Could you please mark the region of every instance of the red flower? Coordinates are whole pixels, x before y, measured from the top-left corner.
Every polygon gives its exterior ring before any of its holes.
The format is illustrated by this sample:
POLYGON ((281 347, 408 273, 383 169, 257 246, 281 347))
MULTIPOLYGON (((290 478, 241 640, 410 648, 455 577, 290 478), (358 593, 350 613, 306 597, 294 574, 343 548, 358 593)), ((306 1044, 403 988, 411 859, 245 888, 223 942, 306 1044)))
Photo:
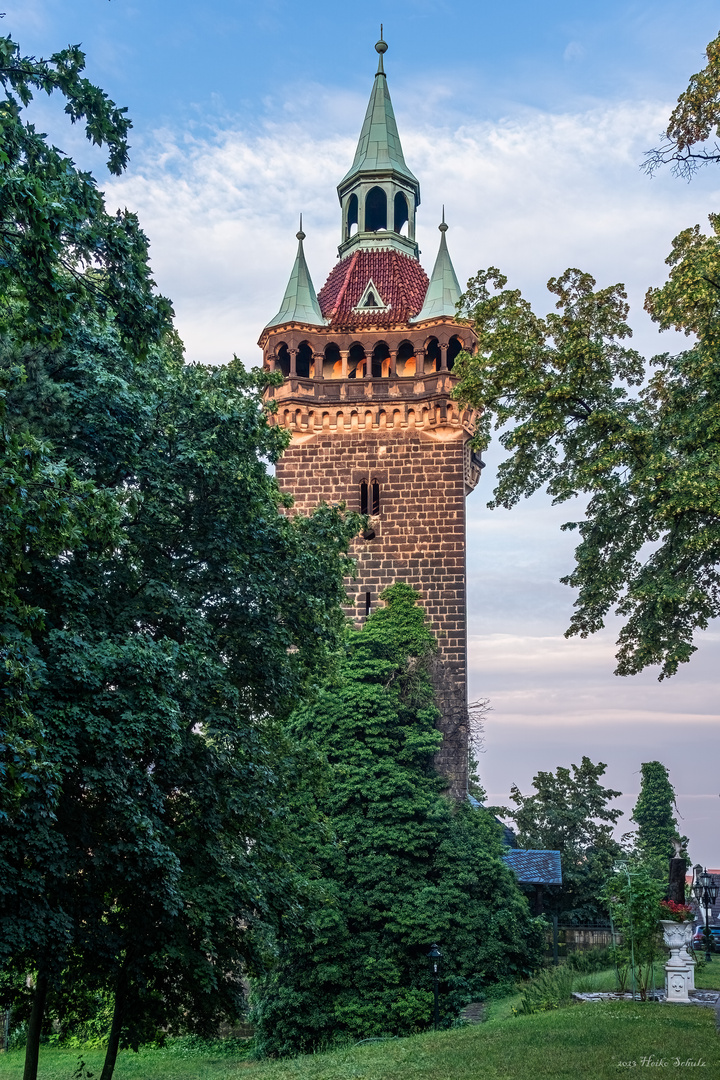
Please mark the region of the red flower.
POLYGON ((693 917, 693 909, 690 905, 684 904, 679 904, 673 901, 661 901, 660 904, 662 918, 678 922, 690 921, 693 917))

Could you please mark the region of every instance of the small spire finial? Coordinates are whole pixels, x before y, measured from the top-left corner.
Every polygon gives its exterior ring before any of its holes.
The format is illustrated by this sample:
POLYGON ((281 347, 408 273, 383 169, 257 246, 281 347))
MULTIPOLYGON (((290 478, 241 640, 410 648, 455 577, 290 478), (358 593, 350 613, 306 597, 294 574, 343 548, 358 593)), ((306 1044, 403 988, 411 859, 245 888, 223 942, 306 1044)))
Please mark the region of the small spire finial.
POLYGON ((448 230, 448 226, 445 221, 445 209, 443 203, 442 210, 442 222, 438 227, 440 231, 444 234, 448 230))
POLYGON ((383 25, 381 22, 380 35, 380 40, 376 43, 375 48, 379 55, 379 60, 377 74, 384 74, 383 59, 383 54, 387 51, 388 47, 387 43, 383 40, 383 25))
POLYGON ((300 213, 300 225, 299 230, 296 234, 296 238, 300 241, 304 240, 306 236, 303 230, 302 221, 302 213, 300 213))

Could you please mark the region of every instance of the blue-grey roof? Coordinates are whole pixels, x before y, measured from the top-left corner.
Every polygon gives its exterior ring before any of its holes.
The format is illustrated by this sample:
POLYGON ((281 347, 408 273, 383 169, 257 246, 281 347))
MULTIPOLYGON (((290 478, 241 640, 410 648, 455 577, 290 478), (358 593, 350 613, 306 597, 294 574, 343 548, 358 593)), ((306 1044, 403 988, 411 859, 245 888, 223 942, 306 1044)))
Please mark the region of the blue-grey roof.
POLYGON ((519 883, 524 884, 562 884, 561 860, 559 851, 544 850, 530 850, 514 849, 506 852, 503 856, 504 861, 515 873, 519 883))
POLYGON ((270 320, 265 329, 289 323, 300 323, 313 326, 325 326, 327 322, 322 315, 304 255, 303 242, 305 235, 302 229, 302 217, 298 234, 298 248, 296 258, 279 312, 270 320))

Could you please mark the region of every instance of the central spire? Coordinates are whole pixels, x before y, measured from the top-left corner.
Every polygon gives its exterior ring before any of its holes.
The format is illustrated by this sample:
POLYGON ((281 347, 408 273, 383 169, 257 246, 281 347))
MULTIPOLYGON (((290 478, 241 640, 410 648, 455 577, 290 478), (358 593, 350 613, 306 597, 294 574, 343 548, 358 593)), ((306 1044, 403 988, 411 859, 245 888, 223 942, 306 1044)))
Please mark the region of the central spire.
POLYGON ((384 69, 383 57, 388 47, 382 36, 381 26, 381 36, 375 47, 379 55, 378 67, 352 166, 338 186, 338 194, 343 210, 343 230, 340 251, 341 256, 358 247, 395 247, 417 259, 418 252, 414 237, 415 227, 415 212, 420 200, 419 182, 405 162, 384 69))

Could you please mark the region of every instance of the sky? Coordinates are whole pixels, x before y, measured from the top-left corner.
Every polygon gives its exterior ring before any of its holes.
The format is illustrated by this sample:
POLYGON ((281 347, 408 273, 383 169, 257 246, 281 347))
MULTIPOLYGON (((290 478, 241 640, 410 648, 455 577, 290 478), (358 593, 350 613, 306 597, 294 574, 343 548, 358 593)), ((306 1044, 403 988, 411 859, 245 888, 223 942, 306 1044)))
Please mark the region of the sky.
MULTIPOLYGON (((697 0, 518 1, 503 5, 485 0, 368 0, 361 6, 321 2, 221 0, 6 0, 2 32, 13 34, 25 54, 46 55, 80 42, 88 55, 87 73, 133 118, 131 164, 121 179, 108 177, 102 154, 65 123, 59 104, 44 99, 34 107, 35 122, 103 184, 109 207, 126 206, 138 212, 149 242, 157 287, 172 299, 189 360, 222 364, 236 352, 248 365, 260 362, 257 336, 279 306, 293 259, 298 216, 302 211, 310 270, 318 290, 337 258, 340 218, 335 186, 352 160, 376 65, 375 44, 381 20, 389 47, 385 64, 405 155, 422 186, 417 235, 427 271, 435 259, 441 208, 445 204, 451 254, 461 283, 482 267, 497 265, 542 314, 552 306, 544 283, 571 265, 591 272, 602 286, 621 281, 628 287, 635 346, 646 355, 681 349, 685 339, 658 333, 641 308, 646 288, 663 283, 672 237, 720 208, 720 170, 706 169, 689 184, 665 172, 650 178, 640 170, 644 152, 657 145, 676 98, 703 63, 704 46, 720 31, 718 4, 697 0)), ((505 804, 512 783, 528 794, 534 773, 579 762, 584 754, 607 763, 606 785, 622 792, 620 833, 628 831, 642 762, 659 758, 669 768, 692 861, 720 867, 720 731, 716 672, 720 653, 720 627, 698 634, 696 656, 672 679, 660 683, 654 670, 623 680, 613 675, 616 623, 588 640, 564 639, 575 596, 558 579, 572 567, 573 539, 559 527, 583 511, 571 506, 553 507, 542 492, 510 511, 486 509, 502 449, 492 446, 481 483, 467 504, 470 699, 491 699, 480 771, 491 801, 505 804)))

